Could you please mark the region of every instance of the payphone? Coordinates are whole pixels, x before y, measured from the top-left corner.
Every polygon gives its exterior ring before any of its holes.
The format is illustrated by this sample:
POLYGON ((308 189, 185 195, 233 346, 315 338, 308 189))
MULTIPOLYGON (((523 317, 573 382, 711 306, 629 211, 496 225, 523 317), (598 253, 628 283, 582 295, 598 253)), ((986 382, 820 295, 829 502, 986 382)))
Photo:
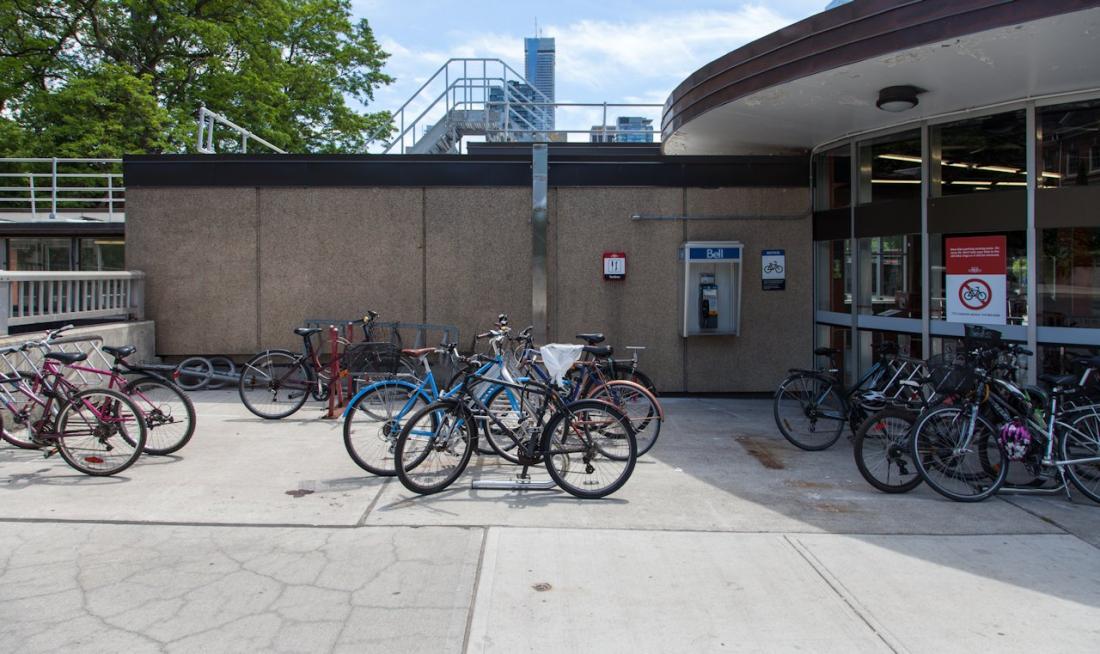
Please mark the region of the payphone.
POLYGON ((698 289, 699 295, 699 329, 716 329, 718 325, 718 308, 719 304, 718 295, 718 287, 715 275, 710 273, 700 273, 698 289))
POLYGON ((705 336, 738 335, 740 325, 741 271, 743 244, 735 241, 692 241, 683 243, 680 249, 680 258, 683 263, 682 326, 682 337, 705 336))

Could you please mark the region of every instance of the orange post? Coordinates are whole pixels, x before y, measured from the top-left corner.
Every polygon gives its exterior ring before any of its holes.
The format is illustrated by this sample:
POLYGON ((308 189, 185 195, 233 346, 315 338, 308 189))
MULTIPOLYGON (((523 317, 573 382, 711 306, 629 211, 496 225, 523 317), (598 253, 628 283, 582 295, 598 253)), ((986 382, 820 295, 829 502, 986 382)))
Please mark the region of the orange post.
POLYGON ((339 359, 339 331, 335 326, 330 325, 329 333, 331 358, 329 363, 330 373, 330 381, 328 391, 328 412, 325 419, 335 419, 337 416, 337 408, 342 405, 342 401, 337 397, 340 393, 339 372, 340 374, 339 359))
MULTIPOLYGON (((354 378, 349 369, 349 372, 347 380, 347 401, 349 402, 355 393, 354 378)), ((349 348, 354 341, 354 328, 352 323, 348 323, 346 327, 347 345, 349 348)))

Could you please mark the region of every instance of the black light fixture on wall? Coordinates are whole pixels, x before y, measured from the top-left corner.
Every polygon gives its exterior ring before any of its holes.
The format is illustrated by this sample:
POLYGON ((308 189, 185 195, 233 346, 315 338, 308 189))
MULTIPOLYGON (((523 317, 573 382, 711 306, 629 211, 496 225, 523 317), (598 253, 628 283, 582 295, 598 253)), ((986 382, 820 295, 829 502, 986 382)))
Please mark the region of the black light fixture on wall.
POLYGON ((918 95, 927 91, 911 85, 899 85, 882 88, 879 92, 876 107, 882 110, 895 113, 906 111, 917 106, 919 102, 918 95))

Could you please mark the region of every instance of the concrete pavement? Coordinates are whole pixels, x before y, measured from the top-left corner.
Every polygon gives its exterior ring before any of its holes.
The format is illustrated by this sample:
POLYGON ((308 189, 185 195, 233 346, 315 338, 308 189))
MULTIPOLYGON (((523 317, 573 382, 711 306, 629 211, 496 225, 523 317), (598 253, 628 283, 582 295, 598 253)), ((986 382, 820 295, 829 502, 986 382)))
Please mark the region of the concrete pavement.
POLYGON ((118 478, 96 479, 77 474, 58 459, 0 446, 0 651, 380 651, 486 652, 547 651, 653 652, 750 651, 1088 651, 1100 641, 1100 507, 1059 497, 1000 497, 973 506, 949 503, 923 488, 902 497, 878 494, 859 477, 844 439, 828 452, 801 453, 775 433, 767 400, 669 399, 662 439, 621 492, 604 501, 584 502, 558 492, 507 493, 469 490, 473 478, 505 478, 515 469, 481 460, 449 491, 426 498, 409 495, 396 481, 365 477, 343 451, 339 422, 322 421, 314 404, 289 421, 265 422, 248 415, 231 392, 196 393, 200 430, 178 457, 143 460, 118 478))

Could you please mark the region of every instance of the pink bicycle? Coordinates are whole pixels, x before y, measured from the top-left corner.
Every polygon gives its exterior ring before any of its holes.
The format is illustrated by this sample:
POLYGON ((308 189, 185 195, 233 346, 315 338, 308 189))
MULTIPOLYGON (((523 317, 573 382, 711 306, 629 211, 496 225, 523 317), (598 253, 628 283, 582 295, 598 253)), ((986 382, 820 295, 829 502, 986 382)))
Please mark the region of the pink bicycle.
MULTIPOLYGON (((131 346, 113 347, 104 345, 101 350, 114 359, 110 369, 93 367, 81 359, 64 363, 69 371, 97 375, 106 380, 105 388, 122 392, 135 404, 149 434, 143 452, 154 455, 167 455, 177 451, 188 443, 195 431, 195 411, 192 401, 175 383, 141 366, 128 363, 125 359, 136 350, 131 346)), ((38 348, 49 354, 54 341, 72 325, 47 332, 45 339, 23 343, 21 349, 38 348)), ((17 446, 30 449, 38 447, 30 434, 15 432, 5 435, 5 439, 17 446)))
MULTIPOLYGON (((10 433, 26 433, 34 446, 47 448, 45 457, 58 452, 72 468, 89 475, 104 476, 117 474, 132 465, 142 453, 147 437, 147 430, 141 413, 133 402, 121 392, 106 388, 81 389, 65 378, 63 365, 69 365, 87 359, 84 353, 48 352, 39 370, 0 377, 0 399, 13 425, 0 425, 0 432, 7 441, 10 433)), ((0 349, 0 354, 16 353, 27 346, 0 349)))

